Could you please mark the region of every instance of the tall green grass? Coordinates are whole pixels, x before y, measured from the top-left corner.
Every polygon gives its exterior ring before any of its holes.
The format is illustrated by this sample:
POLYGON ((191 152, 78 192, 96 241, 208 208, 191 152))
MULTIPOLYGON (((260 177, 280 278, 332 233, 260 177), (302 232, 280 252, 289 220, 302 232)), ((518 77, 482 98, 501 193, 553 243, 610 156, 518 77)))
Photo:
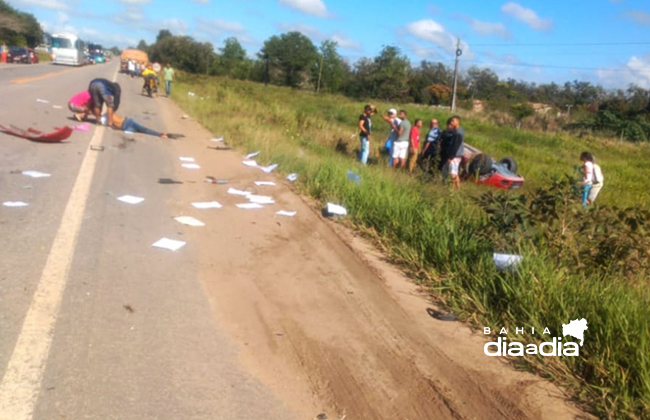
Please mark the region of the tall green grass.
MULTIPOLYGON (((262 150, 260 158, 268 163, 278 163, 282 171, 300 173, 297 188, 321 201, 340 201, 350 212, 348 222, 376 242, 395 263, 401 264, 418 281, 432 288, 449 307, 475 326, 508 329, 511 342, 516 327, 534 328, 539 332, 548 326, 553 336, 561 336, 561 325, 572 319, 586 317, 589 326, 579 358, 525 358, 526 366, 568 387, 576 398, 604 419, 650 419, 650 337, 649 316, 650 290, 647 284, 633 285, 621 278, 588 277, 558 265, 541 250, 530 247, 520 251, 526 258, 516 274, 497 274, 492 261, 492 243, 479 234, 487 227, 487 219, 471 198, 484 189, 467 183, 460 193, 452 193, 438 182, 427 182, 392 171, 384 165, 360 166, 347 154, 334 151, 341 138, 351 151, 356 145, 356 120, 363 104, 342 98, 218 78, 195 77, 182 79, 174 86, 173 97, 182 107, 217 135, 224 135, 229 143, 247 151, 262 150), (359 174, 363 181, 358 185, 348 180, 346 174, 349 168, 359 174), (197 92, 196 97, 187 97, 187 91, 197 92)), ((466 121, 469 142, 495 155, 508 154, 517 158, 531 185, 543 185, 543 173, 562 173, 572 166, 579 151, 588 146, 598 157, 602 151, 604 172, 609 175, 605 188, 623 185, 641 189, 641 181, 634 172, 627 178, 626 162, 632 165, 643 148, 624 145, 606 155, 607 143, 589 144, 568 136, 528 133, 466 121)), ((631 204, 644 201, 647 196, 617 191, 601 198, 605 201, 631 204)), ((445 118, 443 114, 420 107, 406 107, 413 118, 445 118)), ((548 341, 551 337, 524 335, 519 339, 529 342, 548 341)), ((376 151, 380 143, 377 138, 371 147, 376 151)))

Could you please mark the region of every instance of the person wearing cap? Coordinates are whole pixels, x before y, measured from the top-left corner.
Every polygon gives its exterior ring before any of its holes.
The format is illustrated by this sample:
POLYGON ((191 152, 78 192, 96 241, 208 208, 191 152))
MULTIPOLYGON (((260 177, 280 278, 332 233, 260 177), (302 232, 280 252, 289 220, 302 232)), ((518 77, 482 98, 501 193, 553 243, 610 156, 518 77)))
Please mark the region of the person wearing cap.
POLYGON ((386 142, 385 147, 388 153, 389 159, 389 166, 392 167, 393 165, 393 146, 398 136, 397 131, 401 123, 401 119, 397 117, 397 111, 393 108, 388 111, 388 115, 382 115, 382 119, 387 122, 391 126, 390 131, 386 142))
POLYGON ((407 113, 405 110, 401 110, 398 117, 401 119, 401 123, 397 131, 398 136, 393 146, 393 168, 397 169, 398 166, 404 169, 406 164, 410 137, 412 127, 410 122, 407 118, 407 113))
POLYGON ((359 161, 366 166, 369 155, 371 131, 372 127, 371 116, 376 113, 376 108, 369 104, 364 107, 364 111, 359 117, 358 127, 360 131, 360 142, 361 146, 359 156, 359 161))

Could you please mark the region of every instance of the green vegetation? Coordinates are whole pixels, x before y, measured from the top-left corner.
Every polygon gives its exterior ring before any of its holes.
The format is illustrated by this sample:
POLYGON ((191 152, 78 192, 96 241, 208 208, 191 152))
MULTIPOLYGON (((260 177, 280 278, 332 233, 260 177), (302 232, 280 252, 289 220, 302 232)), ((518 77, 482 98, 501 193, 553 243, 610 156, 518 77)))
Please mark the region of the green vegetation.
MULTIPOLYGON (((650 288, 647 283, 650 261, 647 232, 650 216, 644 209, 619 210, 605 206, 582 210, 568 179, 559 175, 571 170, 582 150, 591 150, 600 159, 606 179, 600 202, 614 205, 645 205, 649 199, 644 187, 649 171, 637 158, 648 153, 646 145, 612 144, 598 140, 587 140, 559 134, 547 135, 497 126, 492 123, 468 119, 464 124, 468 142, 497 157, 514 156, 527 179, 524 194, 495 192, 473 184, 464 184, 460 193, 452 193, 435 179, 389 171, 378 152, 388 128, 375 117, 375 134, 371 144, 375 164, 363 168, 352 159, 357 146, 356 123, 364 103, 352 101, 341 96, 324 95, 221 78, 180 75, 171 96, 216 135, 225 135, 228 142, 244 151, 262 150, 260 158, 264 163, 278 163, 282 171, 299 173, 298 189, 322 202, 329 200, 344 204, 351 214, 345 221, 370 238, 396 263, 401 265, 418 281, 430 287, 449 308, 477 327, 508 328, 510 341, 516 327, 550 328, 553 336, 561 335, 561 324, 583 316, 590 323, 579 358, 526 358, 525 366, 568 387, 575 397, 603 419, 650 419, 650 325, 650 288), (524 254, 524 261, 516 273, 497 273, 491 260, 494 250, 524 254), (346 180, 348 168, 362 176, 361 185, 346 180), (197 92, 190 98, 187 91, 197 92)), ((443 114, 420 106, 407 106, 410 118, 446 118, 443 114)), ((551 337, 526 334, 516 340, 530 342, 548 341, 551 337)), ((389 104, 378 104, 380 109, 387 109, 389 104)))
POLYGON ((36 51, 36 53, 40 63, 45 62, 50 62, 51 60, 51 54, 47 52, 43 51, 36 51))
POLYGON ((11 6, 3 0, 0 0, 0 45, 5 44, 8 46, 21 46, 36 47, 42 40, 43 36, 43 32, 40 25, 36 19, 32 14, 20 12, 11 6))

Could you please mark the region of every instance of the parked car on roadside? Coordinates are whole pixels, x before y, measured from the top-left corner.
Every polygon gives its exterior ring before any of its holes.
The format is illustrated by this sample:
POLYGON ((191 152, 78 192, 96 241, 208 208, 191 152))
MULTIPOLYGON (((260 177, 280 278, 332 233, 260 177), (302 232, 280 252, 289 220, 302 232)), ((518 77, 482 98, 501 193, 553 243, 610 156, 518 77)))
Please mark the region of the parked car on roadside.
POLYGON ((94 60, 90 54, 85 54, 84 59, 84 65, 91 65, 95 63, 94 60))
POLYGON ((105 57, 103 53, 95 53, 91 55, 94 61, 94 63, 98 64, 101 63, 105 63, 106 61, 105 57))
POLYGON ((11 63, 34 64, 39 62, 38 57, 33 49, 29 48, 21 47, 10 47, 9 51, 7 55, 7 62, 11 63))

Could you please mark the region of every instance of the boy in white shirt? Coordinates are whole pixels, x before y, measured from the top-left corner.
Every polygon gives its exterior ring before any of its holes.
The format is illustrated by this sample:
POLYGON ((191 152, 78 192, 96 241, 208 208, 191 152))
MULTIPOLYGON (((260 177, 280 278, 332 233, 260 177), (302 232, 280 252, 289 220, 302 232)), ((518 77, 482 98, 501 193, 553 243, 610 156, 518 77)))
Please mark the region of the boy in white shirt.
POLYGON ((604 179, 601 168, 597 163, 593 163, 593 182, 591 190, 590 190, 587 202, 589 205, 593 204, 601 189, 604 183, 604 179))
POLYGON ((588 152, 582 152, 580 156, 580 160, 584 163, 581 168, 583 172, 583 177, 582 181, 583 189, 582 201, 583 207, 586 207, 589 201, 589 196, 593 187, 594 181, 594 171, 593 156, 588 152))

